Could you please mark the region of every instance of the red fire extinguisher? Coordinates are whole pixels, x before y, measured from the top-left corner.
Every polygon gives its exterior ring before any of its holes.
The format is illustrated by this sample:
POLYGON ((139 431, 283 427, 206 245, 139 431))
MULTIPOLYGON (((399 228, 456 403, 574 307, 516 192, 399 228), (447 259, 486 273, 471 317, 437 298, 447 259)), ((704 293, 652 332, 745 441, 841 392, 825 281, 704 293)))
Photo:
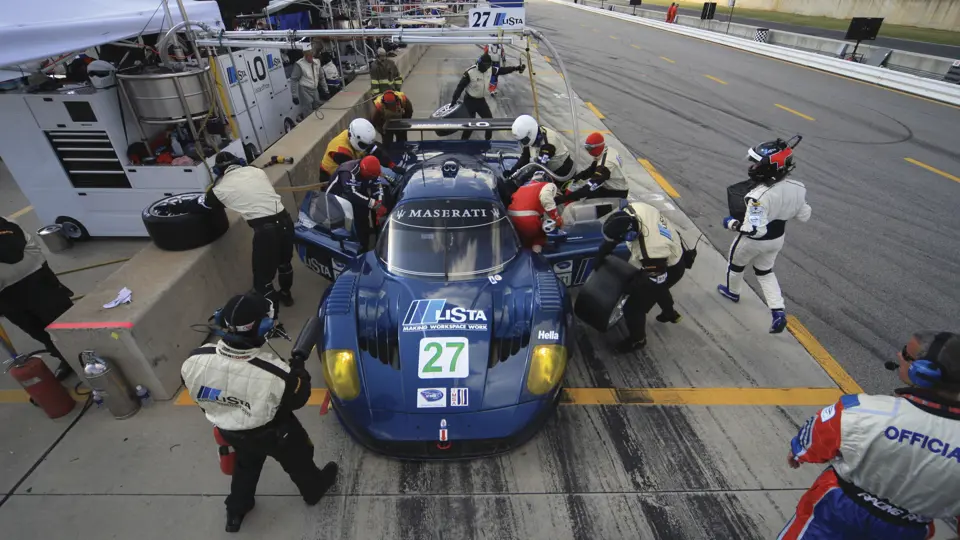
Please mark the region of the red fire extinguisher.
POLYGON ((52 419, 61 417, 71 412, 76 405, 76 401, 60 383, 38 355, 47 351, 40 350, 27 354, 19 355, 7 361, 8 365, 6 369, 19 383, 31 397, 34 402, 52 419))
POLYGON ((219 447, 218 453, 219 453, 220 468, 222 473, 226 475, 233 475, 236 459, 236 454, 227 440, 223 438, 217 427, 214 427, 214 437, 219 447))

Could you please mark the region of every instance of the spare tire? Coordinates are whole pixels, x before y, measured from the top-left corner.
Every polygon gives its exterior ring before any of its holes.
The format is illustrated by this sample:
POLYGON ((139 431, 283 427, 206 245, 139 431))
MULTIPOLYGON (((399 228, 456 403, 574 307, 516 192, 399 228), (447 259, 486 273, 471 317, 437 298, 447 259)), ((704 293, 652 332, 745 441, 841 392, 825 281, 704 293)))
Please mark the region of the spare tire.
MULTIPOLYGON (((448 119, 467 118, 469 115, 466 107, 462 102, 458 102, 456 105, 446 104, 435 111, 431 116, 431 118, 440 119, 448 119)), ((435 130, 436 135, 441 137, 451 135, 457 132, 459 130, 435 130)))
POLYGON ((209 244, 224 234, 229 229, 229 222, 224 208, 208 209, 200 205, 198 200, 204 193, 187 193, 165 198, 155 202, 143 210, 142 219, 150 238, 159 248, 169 251, 185 251, 209 244))
POLYGON ((580 291, 574 307, 575 315, 590 326, 601 332, 606 332, 618 323, 623 315, 622 309, 629 296, 627 289, 629 284, 638 272, 637 268, 620 258, 612 255, 605 258, 604 263, 600 268, 594 270, 580 291))

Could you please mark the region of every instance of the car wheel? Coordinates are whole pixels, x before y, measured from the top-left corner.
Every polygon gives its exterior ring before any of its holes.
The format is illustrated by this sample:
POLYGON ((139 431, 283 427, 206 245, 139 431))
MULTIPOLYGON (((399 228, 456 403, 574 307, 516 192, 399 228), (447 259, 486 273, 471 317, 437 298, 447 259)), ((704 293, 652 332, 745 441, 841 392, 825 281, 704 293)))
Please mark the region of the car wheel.
MULTIPOLYGON (((449 119, 466 118, 468 114, 466 107, 461 101, 456 104, 451 106, 449 103, 444 105, 435 111, 431 116, 431 118, 442 119, 449 119)), ((457 132, 459 130, 435 130, 436 135, 441 137, 451 135, 457 132)))
POLYGON ((203 193, 186 193, 158 200, 142 211, 143 222, 151 239, 161 249, 169 251, 185 251, 209 244, 224 234, 230 226, 224 208, 210 210, 199 206, 198 199, 203 193))
POLYGON ((580 290, 574 306, 574 312, 578 318, 600 332, 605 332, 617 324, 623 317, 623 308, 629 297, 628 286, 637 273, 637 269, 622 259, 610 255, 605 260, 603 265, 592 273, 580 290))
POLYGON ((55 221, 55 223, 61 225, 63 234, 69 238, 76 241, 85 241, 90 239, 90 235, 86 228, 77 220, 73 218, 65 216, 60 216, 55 221))

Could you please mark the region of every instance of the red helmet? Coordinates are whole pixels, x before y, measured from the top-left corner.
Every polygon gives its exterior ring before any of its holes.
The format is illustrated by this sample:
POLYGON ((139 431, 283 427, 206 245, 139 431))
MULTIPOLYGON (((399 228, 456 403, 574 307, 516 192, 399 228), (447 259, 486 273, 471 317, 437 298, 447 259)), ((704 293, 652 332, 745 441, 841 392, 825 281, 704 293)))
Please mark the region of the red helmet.
POLYGON ((359 176, 364 179, 375 179, 381 175, 381 166, 379 160, 374 156, 367 156, 362 158, 359 165, 359 176))
POLYGON ((382 97, 382 102, 388 109, 394 110, 398 107, 400 99, 398 95, 392 90, 387 90, 382 97))
POLYGON ((587 151, 591 156, 596 157, 600 156, 603 152, 605 147, 605 143, 603 135, 598 132, 593 132, 587 136, 584 146, 587 151))

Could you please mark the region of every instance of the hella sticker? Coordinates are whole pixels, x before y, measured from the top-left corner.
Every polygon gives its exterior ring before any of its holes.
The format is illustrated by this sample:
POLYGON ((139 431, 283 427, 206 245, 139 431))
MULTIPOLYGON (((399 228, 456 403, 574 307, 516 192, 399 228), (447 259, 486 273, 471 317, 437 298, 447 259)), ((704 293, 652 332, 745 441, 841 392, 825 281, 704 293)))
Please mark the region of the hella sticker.
POLYGON ((469 388, 450 388, 450 407, 464 407, 469 406, 469 388))
POLYGON ((538 339, 543 340, 552 340, 556 341, 560 339, 560 336, 558 332, 554 330, 545 331, 541 329, 538 333, 538 339))
POLYGON ((417 408, 439 408, 446 407, 446 388, 419 388, 417 391, 417 408))
POLYGON ((449 305, 445 299, 412 300, 403 321, 402 328, 404 332, 442 331, 447 330, 476 331, 486 331, 488 327, 488 319, 483 310, 475 310, 449 305))

